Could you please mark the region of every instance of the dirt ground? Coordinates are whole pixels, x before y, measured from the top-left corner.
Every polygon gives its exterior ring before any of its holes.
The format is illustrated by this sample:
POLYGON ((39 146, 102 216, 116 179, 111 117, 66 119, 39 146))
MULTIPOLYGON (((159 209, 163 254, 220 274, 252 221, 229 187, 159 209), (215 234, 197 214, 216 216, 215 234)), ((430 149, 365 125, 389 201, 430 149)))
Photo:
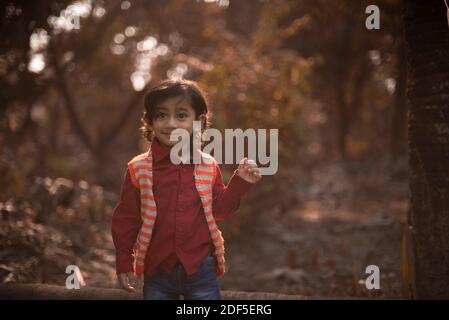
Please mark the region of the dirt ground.
MULTIPOLYGON (((316 297, 363 297, 400 298, 402 294, 401 271, 401 245, 402 229, 405 222, 408 203, 408 186, 405 178, 392 178, 382 166, 370 171, 360 168, 348 175, 341 167, 332 165, 312 173, 312 179, 301 183, 296 191, 298 200, 296 205, 286 210, 276 208, 257 213, 258 218, 242 227, 242 231, 226 240, 226 253, 228 272, 220 281, 222 290, 260 291, 293 294, 316 297), (368 290, 365 285, 366 274, 364 269, 369 265, 377 265, 380 271, 380 290, 368 290)), ((67 276, 64 271, 67 265, 73 264, 79 266, 87 286, 117 287, 114 265, 114 250, 107 222, 100 228, 90 230, 92 247, 79 245, 74 240, 80 233, 69 225, 51 226, 34 223, 30 210, 19 210, 17 216, 3 218, 0 229, 0 282, 46 283, 64 285, 67 276)))
POLYGON ((239 238, 233 239, 227 243, 227 252, 229 272, 221 281, 223 289, 231 289, 249 291, 263 291, 324 297, 371 297, 398 298, 402 297, 401 256, 402 229, 405 222, 408 204, 406 182, 391 179, 388 174, 381 172, 363 173, 346 176, 340 168, 331 166, 314 174, 312 184, 298 188, 302 199, 297 207, 292 208, 286 212, 265 212, 239 238), (379 267, 380 275, 380 290, 367 290, 364 280, 370 275, 364 272, 368 265, 375 265, 379 267))

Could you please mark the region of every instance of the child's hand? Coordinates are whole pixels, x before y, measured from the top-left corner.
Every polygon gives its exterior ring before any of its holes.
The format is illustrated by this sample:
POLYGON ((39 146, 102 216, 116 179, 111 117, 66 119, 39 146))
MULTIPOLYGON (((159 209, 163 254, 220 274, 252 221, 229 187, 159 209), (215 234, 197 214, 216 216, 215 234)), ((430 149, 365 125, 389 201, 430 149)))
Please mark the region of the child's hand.
POLYGON ((251 183, 255 183, 259 181, 262 177, 260 173, 260 170, 254 160, 249 160, 245 157, 240 161, 239 166, 237 170, 237 174, 242 178, 248 182, 251 183))
POLYGON ((123 289, 124 289, 131 292, 135 292, 137 283, 135 276, 133 272, 129 272, 125 273, 122 273, 118 274, 118 278, 119 282, 123 289))

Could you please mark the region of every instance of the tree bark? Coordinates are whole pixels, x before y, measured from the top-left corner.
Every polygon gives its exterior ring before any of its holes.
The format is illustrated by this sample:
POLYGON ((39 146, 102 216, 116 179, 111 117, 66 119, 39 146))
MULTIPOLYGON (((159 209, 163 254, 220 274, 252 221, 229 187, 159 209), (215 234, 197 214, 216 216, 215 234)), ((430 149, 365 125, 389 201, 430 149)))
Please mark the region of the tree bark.
POLYGON ((415 289, 414 296, 421 299, 432 298, 449 298, 449 122, 449 30, 446 15, 446 8, 442 0, 410 0, 405 1, 404 20, 408 65, 408 75, 407 94, 409 106, 409 120, 408 118, 411 205, 409 215, 412 242, 415 259, 415 289))
POLYGON ((404 155, 406 151, 407 115, 406 92, 407 72, 407 65, 405 57, 405 46, 403 38, 400 38, 396 40, 399 41, 397 51, 397 70, 396 85, 394 99, 394 106, 391 125, 390 148, 392 162, 394 162, 399 156, 404 155))

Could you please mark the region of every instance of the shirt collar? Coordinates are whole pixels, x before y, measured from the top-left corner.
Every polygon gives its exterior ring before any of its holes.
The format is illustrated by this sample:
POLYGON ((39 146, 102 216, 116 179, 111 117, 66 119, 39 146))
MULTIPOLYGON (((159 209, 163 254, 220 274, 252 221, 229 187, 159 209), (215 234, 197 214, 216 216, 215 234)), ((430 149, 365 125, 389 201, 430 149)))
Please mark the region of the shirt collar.
MULTIPOLYGON (((170 156, 170 150, 169 150, 162 146, 156 137, 153 137, 150 148, 151 148, 151 150, 152 156, 155 162, 159 162, 170 156)), ((199 149, 195 149, 194 152, 197 153, 201 160, 201 152, 199 149)), ((191 162, 192 164, 193 160, 191 157, 191 162)))
POLYGON ((169 156, 170 152, 170 151, 162 146, 161 145, 155 136, 152 140, 151 146, 151 150, 152 156, 155 162, 158 162, 164 159, 169 156))

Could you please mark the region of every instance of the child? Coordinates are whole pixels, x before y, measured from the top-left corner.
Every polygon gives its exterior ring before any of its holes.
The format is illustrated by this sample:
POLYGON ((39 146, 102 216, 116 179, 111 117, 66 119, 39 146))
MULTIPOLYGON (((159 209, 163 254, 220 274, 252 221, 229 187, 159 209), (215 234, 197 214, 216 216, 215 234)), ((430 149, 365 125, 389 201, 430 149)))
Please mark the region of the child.
POLYGON ((145 137, 152 143, 148 151, 135 157, 128 164, 121 192, 121 200, 114 210, 112 221, 112 234, 116 252, 116 270, 121 287, 129 291, 135 291, 137 277, 144 274, 143 299, 155 300, 160 299, 179 299, 181 294, 186 299, 221 299, 217 278, 225 273, 224 254, 224 242, 216 222, 228 218, 238 209, 240 201, 251 185, 261 179, 260 170, 254 162, 243 158, 226 187, 223 185, 221 170, 212 157, 195 148, 191 149, 191 156, 195 152, 212 161, 203 161, 199 164, 187 163, 173 164, 170 158, 170 150, 177 142, 170 140, 170 133, 177 128, 186 129, 192 137, 194 120, 201 121, 203 130, 207 128, 209 115, 206 99, 196 83, 192 81, 182 80, 165 80, 148 92, 144 100, 145 111, 142 119, 145 137))

